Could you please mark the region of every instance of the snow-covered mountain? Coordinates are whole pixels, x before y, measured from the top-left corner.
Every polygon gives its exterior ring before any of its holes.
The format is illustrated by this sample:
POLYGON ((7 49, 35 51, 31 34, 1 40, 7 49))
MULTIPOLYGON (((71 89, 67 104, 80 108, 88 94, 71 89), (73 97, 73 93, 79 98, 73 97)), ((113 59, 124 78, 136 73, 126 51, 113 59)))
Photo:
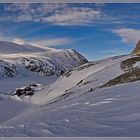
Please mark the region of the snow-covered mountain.
MULTIPOLYGON (((83 64, 87 62, 87 61, 84 57, 74 50, 58 50, 45 47, 47 48, 45 49, 37 48, 37 46, 25 45, 19 45, 14 43, 6 42, 0 42, 0 48, 1 58, 0 56, 1 64, 1 69, 6 72, 5 73, 6 76, 12 77, 19 74, 18 68, 21 67, 28 69, 33 72, 35 72, 43 74, 47 76, 52 75, 60 75, 66 71, 68 70, 72 70, 73 68, 83 64)), ((4 75, 2 72, 1 75, 5 76, 4 75)))
MULTIPOLYGON (((38 92, 35 91, 33 96, 29 97, 29 102, 33 104, 35 104, 42 105, 51 103, 64 97, 65 96, 69 96, 69 94, 74 93, 79 94, 76 92, 80 92, 80 94, 90 91, 90 90, 93 91, 97 89, 111 86, 116 85, 123 83, 128 83, 134 81, 139 80, 139 75, 137 71, 139 70, 139 67, 137 67, 138 62, 140 62, 140 56, 138 55, 128 55, 124 56, 120 56, 111 58, 96 62, 90 62, 76 68, 70 71, 65 72, 60 78, 51 84, 46 86, 41 90, 37 91, 38 92)), ((21 96, 22 99, 24 100, 24 96, 21 96)), ((25 97, 27 102, 28 102, 27 98, 25 97)), ((19 95, 18 98, 20 98, 20 97, 19 95)))
POLYGON ((140 82, 140 54, 127 54, 129 55, 117 56, 94 62, 89 62, 74 68, 64 73, 57 79, 45 85, 37 83, 32 84, 32 83, 27 86, 22 86, 18 88, 9 95, 0 94, 0 111, 3 115, 0 116, 0 136, 62 136, 60 137, 69 136, 88 136, 140 136, 139 130, 140 128, 140 114, 139 110, 140 102, 139 86, 140 82), (3 111, 3 105, 6 108, 3 111))
MULTIPOLYGON (((89 61, 80 54, 77 51, 69 49, 66 50, 56 49, 45 47, 40 47, 26 44, 22 45, 16 44, 14 43, 1 41, 0 44, 0 78, 5 80, 10 76, 9 80, 11 80, 11 76, 12 77, 14 81, 22 81, 22 83, 18 85, 20 86, 24 83, 26 83, 30 84, 32 78, 32 82, 40 82, 40 78, 43 79, 44 83, 47 83, 46 79, 50 79, 49 75, 50 76, 54 79, 58 77, 68 70, 72 70, 72 69, 81 65, 89 61), (34 80, 37 79, 39 80, 34 80)), ((0 86, 2 86, 3 82, 1 83, 0 81, 0 86)), ((1 91, 5 92, 5 89, 1 91)), ((15 88, 16 84, 15 86, 12 88, 15 88)))

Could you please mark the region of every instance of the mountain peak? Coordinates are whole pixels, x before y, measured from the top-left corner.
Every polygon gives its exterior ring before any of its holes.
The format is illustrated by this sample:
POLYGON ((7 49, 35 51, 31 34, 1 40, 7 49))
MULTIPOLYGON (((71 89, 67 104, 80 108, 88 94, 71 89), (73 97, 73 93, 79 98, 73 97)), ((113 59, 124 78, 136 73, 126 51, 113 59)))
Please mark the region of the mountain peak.
POLYGON ((140 40, 139 40, 136 45, 136 46, 132 52, 132 54, 140 54, 140 40))

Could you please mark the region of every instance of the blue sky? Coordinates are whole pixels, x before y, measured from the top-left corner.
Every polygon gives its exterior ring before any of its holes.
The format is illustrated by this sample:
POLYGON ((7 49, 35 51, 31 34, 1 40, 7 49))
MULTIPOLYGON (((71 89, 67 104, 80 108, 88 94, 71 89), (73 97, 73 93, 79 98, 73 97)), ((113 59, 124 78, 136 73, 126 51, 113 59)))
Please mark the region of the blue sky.
POLYGON ((84 4, 50 3, 38 3, 34 4, 28 3, 13 3, 9 4, 0 4, 0 40, 10 41, 21 44, 26 43, 37 44, 41 45, 61 49, 70 49, 68 48, 74 49, 78 51, 85 56, 90 60, 96 60, 112 56, 126 54, 131 52, 135 46, 136 42, 140 39, 140 4, 104 4, 102 3, 98 4, 92 3, 84 4))

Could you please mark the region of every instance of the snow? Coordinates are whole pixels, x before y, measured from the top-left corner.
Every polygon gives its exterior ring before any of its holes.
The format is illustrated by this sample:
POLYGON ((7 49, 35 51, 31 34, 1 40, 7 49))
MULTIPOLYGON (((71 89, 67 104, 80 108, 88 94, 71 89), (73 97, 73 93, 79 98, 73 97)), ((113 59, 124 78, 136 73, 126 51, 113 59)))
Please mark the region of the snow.
POLYGON ((137 62, 132 66, 135 67, 140 67, 140 62, 139 61, 137 62))
POLYGON ((21 45, 10 42, 0 41, 0 53, 3 54, 19 53, 23 52, 22 53, 37 52, 42 52, 45 50, 40 48, 39 48, 29 45, 21 45))
POLYGON ((29 75, 20 77, 16 77, 12 78, 14 77, 10 78, 12 77, 6 78, 0 78, 0 93, 10 93, 16 89, 16 88, 20 88, 22 86, 26 86, 30 84, 38 83, 45 84, 49 84, 55 81, 58 77, 52 76, 48 77, 50 76, 46 77, 42 76, 43 75, 31 74, 33 75, 29 75))
POLYGON ((28 85, 34 83, 49 84, 53 82, 61 75, 61 71, 64 71, 73 69, 73 68, 85 63, 87 60, 77 52, 73 50, 59 50, 47 47, 43 49, 40 49, 40 47, 27 44, 21 45, 9 42, 0 41, 0 93, 9 93, 16 89, 15 88, 28 85), (33 72, 29 70, 32 68, 32 67, 37 69, 33 72))
MULTIPOLYGON (((23 69, 21 63, 22 57, 17 57, 14 53, 7 56, 1 56, 1 59, 8 64, 13 64, 17 67, 17 71, 21 74, 13 77, 0 76, 0 93, 4 92, 9 93, 14 89, 21 88, 30 84, 36 83, 40 83, 36 90, 35 94, 31 96, 23 96, 0 94, 0 136, 7 137, 44 137, 75 137, 80 136, 93 137, 126 136, 140 136, 139 130, 140 128, 140 101, 139 103, 140 98, 139 89, 140 81, 132 82, 104 88, 97 88, 112 79, 124 73, 120 66, 121 62, 129 58, 135 57, 136 56, 129 55, 114 57, 94 62, 89 62, 79 67, 79 54, 72 50, 62 51, 60 49, 54 59, 56 52, 50 51, 48 53, 30 53, 22 56, 32 60, 34 55, 37 54, 37 59, 43 60, 43 63, 48 62, 47 64, 51 67, 56 65, 69 70, 60 77, 52 76, 48 76, 46 77, 37 73, 32 72, 27 69, 23 69), (73 62, 77 59, 76 63, 73 62), (11 56, 11 59, 7 58, 11 56), (73 64, 75 67, 73 70, 73 64)), ((81 55, 80 60, 84 59, 81 55)), ((138 62, 134 65, 139 66, 138 62)))
MULTIPOLYGON (((79 71, 78 68, 73 71, 69 77, 65 76, 61 77, 55 82, 49 86, 49 88, 43 90, 37 94, 34 95, 31 99, 31 103, 34 104, 40 104, 38 105, 46 104, 52 101, 56 98, 61 96, 62 95, 67 91, 73 88, 82 80, 86 81, 85 80, 85 79, 89 81, 93 80, 94 79, 98 79, 98 80, 94 82, 94 86, 92 82, 92 86, 93 88, 99 86, 99 84, 102 84, 106 82, 114 77, 119 75, 123 73, 123 72, 120 67, 120 61, 123 59, 121 58, 119 58, 115 60, 110 59, 104 62, 99 63, 95 65, 94 64, 89 67, 87 67, 79 71)), ((86 92, 83 90, 82 88, 82 92, 86 92)), ((125 57, 126 58, 130 56, 125 57)), ((122 58, 124 59, 124 57, 122 58)))
POLYGON ((140 104, 139 99, 140 101, 139 87, 140 81, 129 84, 126 84, 112 87, 98 90, 87 94, 80 94, 76 99, 74 96, 46 106, 38 107, 31 107, 27 109, 22 113, 5 122, 0 125, 0 135, 3 136, 52 136, 82 136, 96 136, 139 136, 140 121, 140 117, 139 108, 140 104), (109 101, 105 99, 114 99, 109 101))

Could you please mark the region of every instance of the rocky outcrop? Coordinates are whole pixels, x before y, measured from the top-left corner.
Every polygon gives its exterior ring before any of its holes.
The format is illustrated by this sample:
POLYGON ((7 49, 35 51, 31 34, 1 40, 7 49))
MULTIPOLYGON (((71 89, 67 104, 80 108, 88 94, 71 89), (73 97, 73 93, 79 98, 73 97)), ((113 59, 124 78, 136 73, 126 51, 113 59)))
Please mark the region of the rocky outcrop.
POLYGON ((0 77, 13 77, 18 75, 18 72, 16 70, 16 66, 13 64, 9 64, 8 62, 1 60, 0 61, 0 77))
POLYGON ((14 95, 21 96, 30 96, 34 95, 36 91, 37 91, 39 86, 41 85, 38 84, 33 84, 29 85, 29 86, 16 89, 12 94, 14 95))
POLYGON ((132 54, 140 54, 140 40, 139 40, 135 48, 132 52, 132 54))

